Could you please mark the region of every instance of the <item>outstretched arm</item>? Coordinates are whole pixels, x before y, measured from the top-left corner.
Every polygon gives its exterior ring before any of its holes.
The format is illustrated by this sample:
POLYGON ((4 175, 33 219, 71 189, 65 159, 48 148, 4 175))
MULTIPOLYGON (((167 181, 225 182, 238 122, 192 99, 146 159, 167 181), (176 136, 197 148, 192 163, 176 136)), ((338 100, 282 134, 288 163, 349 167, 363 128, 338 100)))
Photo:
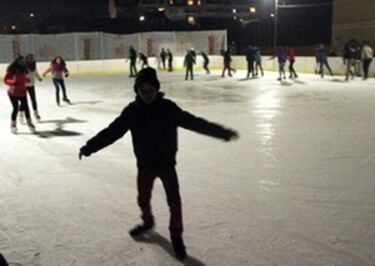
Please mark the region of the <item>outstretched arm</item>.
POLYGON ((210 122, 202 118, 197 117, 187 112, 182 110, 176 106, 178 115, 177 116, 178 121, 178 125, 184 128, 206 135, 222 139, 228 141, 235 139, 239 137, 237 132, 231 129, 224 128, 224 127, 218 124, 210 122))
POLYGON ((126 107, 121 115, 114 120, 109 126, 101 131, 94 137, 87 141, 86 145, 80 148, 79 159, 83 156, 89 156, 94 153, 113 143, 120 138, 129 130, 130 126, 130 122, 128 111, 126 107))
POLYGON ((48 73, 52 71, 52 67, 51 66, 44 72, 43 73, 43 77, 45 77, 48 73))

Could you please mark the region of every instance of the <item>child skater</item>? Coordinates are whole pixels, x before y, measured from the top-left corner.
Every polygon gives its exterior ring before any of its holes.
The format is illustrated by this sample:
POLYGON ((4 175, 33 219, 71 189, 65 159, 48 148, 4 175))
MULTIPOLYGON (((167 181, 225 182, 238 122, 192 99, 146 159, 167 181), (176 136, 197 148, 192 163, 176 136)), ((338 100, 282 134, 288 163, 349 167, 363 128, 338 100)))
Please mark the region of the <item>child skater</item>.
POLYGON ((277 57, 278 61, 279 69, 279 78, 276 80, 281 81, 286 79, 285 69, 285 65, 287 60, 287 54, 284 48, 280 47, 279 47, 277 51, 277 54, 271 57, 270 60, 276 57, 277 57))
POLYGON ((289 79, 298 78, 298 76, 294 68, 295 58, 296 56, 295 49, 291 47, 288 47, 287 50, 287 58, 289 61, 289 79))
POLYGON ((139 55, 139 60, 140 64, 142 62, 141 68, 149 67, 148 63, 148 59, 147 55, 143 54, 145 53, 140 52, 139 55))
POLYGON ((183 231, 182 211, 177 174, 175 169, 177 146, 177 128, 180 126, 196 132, 229 141, 238 138, 237 132, 197 117, 183 110, 172 101, 163 98, 164 94, 159 91, 160 86, 156 72, 153 68, 147 68, 140 71, 135 80, 134 89, 136 96, 135 100, 126 106, 118 117, 106 128, 101 131, 94 137, 87 141, 86 145, 80 148, 79 157, 89 156, 120 139, 129 129, 132 135, 134 152, 137 160, 138 174, 137 178, 138 198, 138 204, 141 210, 143 223, 134 227, 129 232, 132 237, 140 236, 154 227, 154 220, 150 203, 153 184, 156 177, 160 178, 166 192, 170 213, 170 223, 169 227, 172 245, 177 257, 181 259, 186 258, 186 251, 182 235, 183 231))
POLYGON ((32 122, 29 109, 27 102, 26 87, 26 83, 29 81, 27 77, 27 70, 25 60, 23 56, 19 56, 8 66, 4 80, 5 84, 9 85, 8 91, 8 95, 12 105, 13 109, 11 116, 11 132, 15 134, 17 131, 17 124, 16 120, 19 109, 19 103, 25 112, 27 126, 29 127, 30 131, 35 132, 35 127, 32 122))
POLYGON ((193 69, 195 62, 196 64, 195 58, 191 50, 187 50, 187 54, 185 55, 184 62, 184 67, 186 67, 186 71, 185 80, 188 80, 189 74, 192 81, 194 78, 193 69))
POLYGON ((43 73, 43 77, 44 77, 50 72, 52 72, 52 78, 56 91, 56 102, 59 107, 60 103, 60 98, 59 96, 60 86, 63 94, 63 101, 70 104, 70 100, 68 98, 66 93, 66 89, 64 79, 64 75, 66 79, 69 75, 69 71, 66 67, 66 63, 61 56, 57 56, 57 57, 53 59, 51 63, 49 68, 43 73))
POLYGON ((232 59, 231 54, 231 49, 229 48, 225 51, 221 51, 221 53, 223 57, 224 63, 223 61, 223 66, 222 75, 220 76, 224 77, 225 75, 225 71, 228 70, 228 73, 229 77, 232 77, 232 75, 231 71, 235 72, 236 70, 233 68, 231 66, 232 59))
POLYGON ((207 55, 204 51, 201 51, 201 54, 203 58, 203 68, 205 69, 206 73, 206 74, 210 74, 210 71, 208 67, 210 60, 209 62, 209 57, 207 55))
MULTIPOLYGON (((30 81, 26 83, 26 89, 29 95, 34 113, 35 118, 38 122, 41 118, 39 114, 37 103, 35 89, 35 79, 36 77, 39 81, 43 81, 39 74, 36 67, 36 63, 34 59, 33 54, 27 54, 26 56, 26 60, 27 76, 29 80, 30 81)), ((20 106, 20 110, 19 117, 20 123, 24 124, 25 114, 24 115, 25 110, 24 110, 22 105, 20 106)))

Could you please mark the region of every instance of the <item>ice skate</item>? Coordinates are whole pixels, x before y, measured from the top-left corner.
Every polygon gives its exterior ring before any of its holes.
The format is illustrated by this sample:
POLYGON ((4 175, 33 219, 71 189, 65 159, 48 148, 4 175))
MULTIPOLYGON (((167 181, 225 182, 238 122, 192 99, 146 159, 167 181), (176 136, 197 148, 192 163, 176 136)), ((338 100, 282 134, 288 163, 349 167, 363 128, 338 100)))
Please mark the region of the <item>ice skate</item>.
POLYGON ((187 253, 186 252, 186 248, 184 244, 184 242, 181 236, 171 236, 171 240, 174 251, 175 252, 178 259, 182 260, 186 257, 187 253))
POLYGON ((42 119, 41 118, 39 114, 38 111, 34 111, 34 114, 35 118, 38 122, 42 119))
POLYGON ((69 99, 66 97, 62 99, 64 100, 63 101, 69 104, 71 103, 69 99))
POLYGON ((20 113, 19 111, 19 120, 20 124, 24 124, 23 125, 27 122, 25 122, 25 112, 21 111, 20 113))
POLYGON ((12 121, 11 124, 11 133, 16 134, 17 132, 17 130, 16 121, 12 121))
POLYGON ((36 130, 34 125, 30 119, 27 120, 27 125, 29 129, 32 133, 35 133, 36 130))
POLYGON ((150 230, 154 227, 154 222, 148 222, 150 223, 145 223, 137 225, 132 229, 129 232, 130 236, 134 238, 138 237, 142 235, 150 230))

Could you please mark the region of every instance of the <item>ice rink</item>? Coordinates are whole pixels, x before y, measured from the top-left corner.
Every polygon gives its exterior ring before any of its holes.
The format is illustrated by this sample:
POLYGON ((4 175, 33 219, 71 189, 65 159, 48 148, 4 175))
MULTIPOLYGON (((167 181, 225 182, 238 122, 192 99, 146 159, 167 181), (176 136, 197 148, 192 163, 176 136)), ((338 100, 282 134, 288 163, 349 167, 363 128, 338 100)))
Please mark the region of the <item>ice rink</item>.
POLYGON ((175 259, 169 243, 169 212, 160 180, 155 183, 152 202, 157 226, 148 238, 137 242, 128 235, 128 230, 140 221, 136 197, 136 167, 129 133, 121 140, 88 158, 78 161, 78 149, 91 137, 113 120, 134 97, 133 80, 124 75, 71 77, 66 80, 67 90, 73 105, 56 106, 53 86, 49 77, 36 85, 41 121, 36 123, 37 133, 32 135, 26 126, 18 125, 19 134, 10 134, 10 119, 11 105, 6 93, 6 85, 1 85, 0 111, 0 251, 11 265, 35 266, 80 265, 211 265, 215 266, 274 265, 375 265, 375 80, 362 81, 358 78, 347 83, 342 76, 321 78, 314 75, 302 75, 296 80, 276 81, 276 73, 268 72, 263 79, 244 80, 245 72, 238 71, 233 78, 221 78, 219 71, 214 71, 210 76, 198 71, 194 81, 185 81, 183 72, 159 73, 163 91, 182 108, 194 114, 238 130, 241 139, 228 143, 181 129, 179 133, 178 171, 182 196, 185 228, 184 237, 189 256, 183 264, 175 259))

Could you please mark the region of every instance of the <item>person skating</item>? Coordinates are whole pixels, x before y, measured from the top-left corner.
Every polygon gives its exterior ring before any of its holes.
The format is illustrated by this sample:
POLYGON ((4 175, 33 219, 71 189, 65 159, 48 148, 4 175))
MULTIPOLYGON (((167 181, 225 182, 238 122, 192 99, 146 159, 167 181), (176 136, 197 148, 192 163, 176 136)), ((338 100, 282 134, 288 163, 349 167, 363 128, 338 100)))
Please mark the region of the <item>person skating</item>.
POLYGON ((284 48, 280 47, 279 47, 277 51, 276 55, 272 56, 270 59, 277 57, 279 70, 279 78, 276 80, 281 81, 286 79, 285 69, 285 65, 287 60, 287 54, 284 48))
POLYGON ((320 60, 319 55, 320 57, 319 52, 320 44, 316 44, 315 47, 314 52, 316 65, 315 63, 315 74, 321 74, 319 73, 320 65, 320 60))
POLYGON ((52 61, 48 69, 43 73, 43 77, 44 77, 50 72, 52 73, 52 77, 53 83, 55 87, 56 97, 56 102, 59 107, 60 103, 60 98, 59 94, 60 88, 61 88, 63 95, 63 101, 70 104, 71 103, 67 96, 65 84, 64 80, 64 76, 66 79, 69 75, 69 72, 66 66, 65 62, 61 56, 56 56, 52 61))
POLYGON ((31 119, 30 112, 27 101, 27 94, 26 83, 30 81, 27 76, 27 71, 26 64, 25 60, 23 56, 17 56, 15 60, 7 67, 6 74, 4 78, 4 83, 9 86, 8 89, 8 96, 12 105, 13 109, 11 116, 11 132, 15 134, 17 131, 17 116, 19 109, 19 105, 21 105, 25 113, 26 121, 27 126, 29 127, 30 131, 35 132, 35 127, 31 119))
POLYGON ((331 68, 328 62, 328 59, 325 50, 324 44, 319 44, 319 46, 316 51, 319 65, 319 72, 322 78, 324 77, 324 66, 327 68, 331 76, 333 76, 333 73, 331 68))
POLYGON ((173 55, 171 51, 169 50, 171 49, 167 49, 168 65, 168 72, 172 72, 173 70, 173 55))
POLYGON ((289 61, 289 79, 298 78, 298 76, 294 68, 295 58, 295 49, 291 47, 288 47, 287 50, 287 57, 289 61))
POLYGON ((249 79, 251 73, 252 78, 256 77, 255 76, 254 66, 255 58, 255 52, 254 48, 250 45, 247 50, 246 54, 247 68, 247 74, 246 78, 249 79))
POLYGON ((142 223, 129 231, 130 235, 135 238, 142 235, 154 227, 155 222, 151 206, 151 196, 153 184, 156 178, 160 177, 167 196, 167 201, 170 211, 170 221, 169 228, 172 245, 177 256, 180 260, 186 257, 186 250, 183 239, 183 223, 181 202, 178 179, 175 167, 178 142, 177 137, 177 128, 182 127, 196 132, 228 141, 238 138, 238 134, 234 131, 197 117, 183 110, 170 100, 163 98, 163 93, 159 92, 160 86, 156 72, 153 68, 147 68, 140 71, 135 80, 134 89, 136 96, 135 100, 126 106, 121 113, 110 125, 88 141, 79 151, 79 158, 90 155, 113 143, 130 130, 134 151, 137 161, 138 174, 137 178, 138 202, 141 212, 142 223))
POLYGON ((261 76, 264 76, 264 72, 263 71, 262 65, 261 50, 260 51, 259 47, 254 47, 255 53, 255 75, 258 76, 258 67, 261 73, 261 76))
POLYGON ((189 80, 188 79, 190 73, 190 79, 192 80, 194 79, 193 68, 194 64, 196 63, 195 58, 192 53, 190 49, 190 51, 188 50, 186 55, 184 59, 184 67, 186 67, 186 71, 185 80, 189 80))
POLYGON ((136 73, 137 75, 136 61, 137 57, 137 53, 133 46, 131 46, 130 45, 128 54, 128 58, 130 61, 130 73, 129 77, 135 77, 136 73))
POLYGON ((139 62, 142 63, 141 66, 142 69, 146 67, 149 67, 148 62, 148 58, 144 53, 140 52, 138 55, 139 58, 139 62))
POLYGON ((369 42, 367 41, 365 41, 362 48, 361 55, 363 63, 363 69, 364 75, 363 80, 365 80, 368 78, 369 68, 372 61, 372 59, 374 55, 373 49, 371 47, 369 42))
POLYGON ((201 51, 201 54, 203 58, 203 68, 205 69, 206 73, 206 74, 210 74, 210 71, 208 67, 209 63, 210 62, 208 57, 206 53, 203 51, 201 51))
MULTIPOLYGON (((39 81, 43 81, 37 70, 36 63, 34 59, 33 54, 27 54, 26 56, 26 60, 27 76, 29 80, 30 81, 26 83, 26 88, 27 92, 29 95, 34 113, 35 119, 39 121, 41 118, 38 111, 38 107, 37 102, 35 88, 35 79, 36 77, 39 81)), ((25 113, 24 106, 20 105, 19 119, 21 124, 25 124, 25 113)))
POLYGON ((225 76, 225 72, 227 69, 228 73, 228 76, 231 77, 232 77, 232 75, 231 71, 235 72, 235 69, 231 67, 232 58, 231 57, 231 50, 229 47, 226 51, 222 51, 223 61, 223 66, 222 75, 220 76, 224 77, 225 76))
POLYGON ((194 58, 195 61, 196 59, 197 55, 195 51, 194 47, 191 47, 190 51, 192 55, 194 58))
POLYGON ((356 62, 356 57, 358 44, 356 40, 354 39, 352 39, 345 45, 344 50, 343 57, 343 61, 346 66, 346 70, 345 79, 347 81, 349 80, 349 76, 351 76, 351 80, 355 78, 355 70, 354 70, 356 62))
POLYGON ((162 61, 163 70, 166 70, 166 66, 165 62, 166 64, 165 60, 166 62, 167 53, 166 53, 164 48, 162 48, 160 53, 161 63, 162 61))

